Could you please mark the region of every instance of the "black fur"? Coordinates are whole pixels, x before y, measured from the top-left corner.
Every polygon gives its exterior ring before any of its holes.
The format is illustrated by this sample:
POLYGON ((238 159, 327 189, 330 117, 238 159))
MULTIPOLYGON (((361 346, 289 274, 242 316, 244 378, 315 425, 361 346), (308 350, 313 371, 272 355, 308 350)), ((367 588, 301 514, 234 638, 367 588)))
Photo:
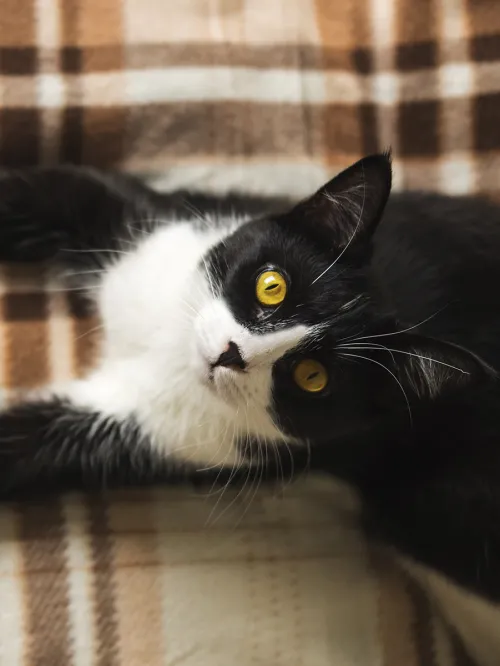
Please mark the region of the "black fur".
MULTIPOLYGON (((257 217, 212 251, 208 265, 237 318, 257 330, 299 323, 322 326, 313 342, 275 363, 273 412, 284 429, 312 444, 312 466, 344 478, 358 489, 364 501, 365 524, 370 533, 407 555, 442 572, 488 598, 500 601, 500 392, 497 375, 500 365, 500 210, 484 201, 419 194, 394 195, 384 210, 390 188, 390 168, 388 156, 375 156, 358 163, 287 213, 266 213, 267 203, 253 202, 252 213, 257 217), (250 292, 256 270, 267 264, 281 266, 292 286, 285 305, 276 314, 261 310, 250 292), (305 395, 291 381, 293 366, 303 356, 319 358, 331 376, 326 390, 319 395, 305 395)), ((184 195, 162 198, 138 184, 112 176, 67 169, 4 175, 0 182, 0 260, 56 259, 73 269, 88 261, 103 265, 130 227, 154 216, 185 214, 184 195)), ((97 483, 106 471, 117 481, 139 481, 141 464, 150 478, 167 473, 131 422, 122 428, 106 421, 93 436, 97 415, 72 412, 70 407, 59 403, 14 409, 0 416, 0 492, 35 483, 41 474, 48 481, 67 472, 70 483, 85 484, 88 470, 99 468, 90 478, 97 483), (109 473, 105 442, 112 433, 118 442, 109 473), (70 460, 64 455, 72 430, 65 427, 66 414, 75 427, 70 460), (133 463, 138 449, 148 452, 151 462, 133 463)), ((217 209, 219 203, 208 200, 195 202, 196 210, 217 209)), ((234 199, 230 205, 244 211, 248 202, 234 199)))

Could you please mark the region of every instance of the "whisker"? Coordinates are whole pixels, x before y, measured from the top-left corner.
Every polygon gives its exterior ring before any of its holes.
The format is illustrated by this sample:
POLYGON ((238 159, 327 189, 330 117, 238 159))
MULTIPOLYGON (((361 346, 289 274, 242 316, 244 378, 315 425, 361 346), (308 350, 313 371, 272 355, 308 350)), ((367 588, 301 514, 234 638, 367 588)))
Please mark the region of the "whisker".
POLYGON ((187 199, 183 199, 183 204, 190 212, 194 214, 196 218, 206 225, 209 220, 208 216, 205 214, 197 207, 191 202, 187 199))
POLYGON ((86 285, 88 286, 72 287, 50 287, 44 290, 45 293, 54 293, 75 292, 82 292, 97 291, 102 287, 99 285, 86 285))
MULTIPOLYGON (((213 508, 209 517, 207 520, 207 524, 215 525, 216 522, 221 519, 222 516, 227 513, 232 506, 237 502, 244 490, 248 482, 250 475, 253 462, 253 452, 251 449, 251 455, 250 462, 247 475, 245 481, 243 485, 238 491, 235 497, 224 508, 215 518, 211 524, 210 520, 214 512, 222 497, 222 493, 219 499, 214 508, 213 508)), ((241 460, 236 470, 236 472, 240 470, 243 465, 243 460, 241 460)), ((247 423, 248 425, 248 416, 246 413, 247 423)), ((236 420, 235 422, 235 435, 236 433, 236 420)), ((228 486, 229 482, 225 486, 226 489, 228 486)), ((248 426, 247 431, 248 433, 248 426)))
POLYGON ((425 356, 415 353, 402 350, 395 349, 382 346, 373 347, 357 345, 355 346, 342 346, 342 348, 356 350, 376 350, 380 348, 384 349, 390 353, 398 353, 406 355, 411 356, 434 363, 448 367, 464 374, 469 375, 470 373, 460 368, 445 362, 429 357, 425 356))
POLYGON ((65 279, 67 279, 83 275, 89 275, 106 273, 109 271, 106 269, 93 269, 91 270, 78 271, 72 272, 68 272, 64 273, 62 277, 65 279))
MULTIPOLYGON (((228 489, 232 480, 240 467, 240 461, 238 460, 238 456, 235 456, 229 477, 222 487, 214 491, 214 489, 222 472, 225 467, 225 464, 231 452, 229 448, 224 460, 221 465, 220 469, 209 491, 206 495, 207 498, 219 495, 219 497, 206 522, 208 524, 212 515, 215 511, 226 490, 228 489)), ((233 433, 231 437, 232 442, 234 443, 236 435, 236 420, 233 424, 233 433)))
POLYGON ((197 472, 209 471, 210 470, 219 467, 220 463, 211 464, 216 458, 221 450, 224 446, 226 442, 226 438, 228 434, 231 423, 232 422, 228 420, 224 433, 221 438, 219 446, 217 450, 213 455, 211 459, 208 461, 207 466, 197 469, 197 472))
POLYGON ((127 256, 131 253, 125 251, 107 248, 100 248, 84 249, 66 248, 61 249, 63 252, 78 253, 92 253, 90 254, 107 253, 125 255, 127 256))
POLYGON ((361 336, 353 338, 345 338, 340 340, 339 342, 356 342, 360 340, 369 340, 374 338, 387 337, 405 333, 414 329, 424 324, 429 321, 443 311, 447 306, 443 307, 428 317, 414 325, 405 329, 399 331, 395 331, 383 334, 377 334, 365 336, 361 336))
POLYGON ((92 333, 104 328, 104 324, 100 324, 100 325, 94 327, 80 335, 73 339, 76 341, 81 339, 92 333))
POLYGON ((392 352, 395 351, 390 349, 384 345, 373 343, 354 343, 354 342, 348 345, 344 344, 338 345, 337 349, 358 350, 375 350, 387 351, 390 355, 394 363, 396 363, 394 356, 392 352))
POLYGON ((199 316, 201 316, 200 315, 199 311, 185 300, 181 298, 180 299, 181 303, 189 309, 194 315, 199 316))
POLYGON ((216 299, 216 294, 215 289, 216 285, 213 283, 211 275, 210 275, 206 261, 204 257, 202 257, 202 261, 205 269, 206 275, 207 280, 210 291, 213 298, 216 299))
POLYGON ((240 525, 248 511, 251 505, 254 501, 256 497, 260 487, 262 483, 263 474, 264 470, 264 457, 263 446, 260 437, 257 437, 258 450, 257 467, 259 470, 259 476, 255 478, 253 485, 250 489, 251 493, 253 489, 253 492, 251 496, 248 500, 246 505, 237 522, 234 527, 235 530, 240 525))
POLYGON ((373 359, 361 355, 342 352, 342 356, 350 357, 354 358, 363 359, 373 363, 384 369, 384 370, 390 374, 397 383, 401 390, 404 396, 408 409, 409 415, 410 425, 413 425, 413 421, 410 404, 408 397, 401 382, 393 372, 383 364, 373 359))

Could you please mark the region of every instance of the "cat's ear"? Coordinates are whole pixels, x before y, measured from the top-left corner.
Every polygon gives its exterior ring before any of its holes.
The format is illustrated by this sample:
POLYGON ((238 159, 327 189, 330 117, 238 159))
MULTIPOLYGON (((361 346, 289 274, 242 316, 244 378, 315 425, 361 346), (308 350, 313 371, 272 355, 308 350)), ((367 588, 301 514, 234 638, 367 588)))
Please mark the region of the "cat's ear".
POLYGON ((402 383, 420 398, 428 398, 432 399, 462 388, 470 384, 488 380, 496 376, 496 371, 482 359, 468 350, 450 343, 443 343, 424 339, 413 344, 401 353, 396 353, 399 371, 398 375, 402 383))
POLYGON ((373 232, 381 217, 390 193, 392 176, 390 152, 365 157, 339 174, 319 189, 315 194, 299 203, 282 218, 289 225, 299 229, 303 233, 315 238, 330 247, 341 250, 355 241, 369 238, 373 232))

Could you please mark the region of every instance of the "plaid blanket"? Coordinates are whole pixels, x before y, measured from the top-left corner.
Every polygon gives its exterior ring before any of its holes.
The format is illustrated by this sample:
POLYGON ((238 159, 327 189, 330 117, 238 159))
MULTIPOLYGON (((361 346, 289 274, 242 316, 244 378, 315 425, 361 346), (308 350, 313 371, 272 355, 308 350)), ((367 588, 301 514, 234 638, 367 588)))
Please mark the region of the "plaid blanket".
MULTIPOLYGON (((490 0, 182 0, 0 0, 0 164, 11 166, 68 162, 119 168, 139 174, 161 189, 241 190, 260 193, 304 195, 363 154, 393 145, 396 188, 420 187, 453 193, 481 192, 497 197, 500 141, 500 9, 490 0)), ((362 538, 351 522, 329 512, 338 505, 336 489, 317 489, 313 482, 290 489, 280 501, 259 493, 249 509, 229 497, 204 500, 187 490, 120 493, 101 498, 75 496, 40 505, 4 507, 0 513, 0 666, 169 666, 298 665, 337 666, 460 666, 469 662, 417 588, 362 538)), ((95 322, 51 282, 40 267, 5 268, 0 275, 0 384, 3 398, 12 392, 83 373, 96 353, 95 322)))
POLYGON ((102 666, 224 666, 264 664, 268 666, 467 666, 466 658, 417 587, 363 540, 349 514, 337 508, 345 495, 324 482, 298 484, 277 499, 262 491, 248 510, 232 496, 206 498, 187 491, 165 490, 116 493, 105 498, 72 496, 41 506, 12 507, 0 513, 1 546, 0 551, 0 664, 7 666, 35 665, 60 666, 91 664, 102 666))

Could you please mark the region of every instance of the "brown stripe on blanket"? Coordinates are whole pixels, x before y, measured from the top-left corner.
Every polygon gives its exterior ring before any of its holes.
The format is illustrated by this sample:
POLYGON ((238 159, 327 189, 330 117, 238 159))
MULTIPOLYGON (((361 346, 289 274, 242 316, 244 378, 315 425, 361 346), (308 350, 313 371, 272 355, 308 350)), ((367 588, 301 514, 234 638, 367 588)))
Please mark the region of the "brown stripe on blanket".
POLYGON ((324 114, 324 148, 327 152, 326 157, 328 164, 337 163, 339 154, 354 153, 355 159, 363 153, 364 145, 373 143, 373 138, 376 134, 376 128, 374 124, 363 127, 361 123, 362 119, 375 122, 374 116, 364 114, 361 107, 337 104, 323 104, 324 114))
MULTIPOLYGON (((40 132, 40 114, 37 108, 14 108, 0 108, 0 165, 11 167, 21 167, 30 166, 37 163, 39 154, 38 145, 38 139, 40 132)), ((35 87, 34 78, 28 86, 28 93, 31 105, 35 106, 35 87)), ((12 86, 3 85, 5 96, 19 93, 12 86)))
POLYGON ((481 35, 474 37, 470 40, 470 50, 472 58, 475 62, 494 62, 500 59, 500 40, 497 34, 492 35, 481 35))
POLYGON ((438 9, 436 0, 420 0, 418 5, 412 0, 399 0, 395 3, 396 17, 396 67, 400 72, 404 72, 424 69, 435 68, 438 63, 437 35, 438 19, 438 9))
POLYGON ((97 497, 87 497, 90 537, 93 564, 94 602, 94 615, 96 643, 96 653, 95 666, 120 666, 119 649, 119 635, 115 594, 114 571, 113 539, 108 525, 107 504, 104 499, 97 497))
MULTIPOLYGON (((96 106, 85 109, 82 119, 83 142, 82 147, 82 161, 87 164, 96 164, 103 168, 109 168, 120 162, 123 157, 128 111, 128 104, 118 106, 96 106)), ((106 54, 108 68, 120 71, 124 68, 124 54, 122 45, 124 37, 123 14, 123 2, 119 0, 87 0, 81 5, 78 45, 100 46, 114 44, 115 48, 106 54)), ((85 73, 90 65, 85 48, 81 55, 81 67, 85 73)), ((120 80, 113 84, 121 95, 127 95, 120 80)))
MULTIPOLYGON (((417 3, 412 0, 399 0, 394 4, 396 12, 396 33, 395 38, 397 44, 409 44, 413 45, 420 44, 434 40, 438 37, 437 32, 439 24, 439 4, 438 0, 421 0, 417 3)), ((421 59, 423 54, 418 54, 421 59)))
POLYGON ((68 587, 68 572, 65 554, 65 523, 60 505, 56 500, 39 506, 26 504, 18 509, 19 535, 22 557, 25 612, 27 627, 27 656, 26 663, 30 666, 68 666, 72 663, 71 652, 68 587))
MULTIPOLYGON (((70 83, 66 82, 66 89, 67 101, 61 117, 61 140, 60 161, 77 164, 82 162, 83 154, 83 110, 80 105, 82 100, 82 81, 80 77, 72 77, 70 83)), ((79 18, 82 6, 79 0, 65 0, 60 4, 61 38, 62 45, 74 45, 79 43, 79 18)), ((73 71, 76 74, 81 72, 81 61, 75 59, 73 71)))
MULTIPOLYGON (((197 43, 127 44, 124 52, 123 44, 86 45, 66 45, 59 49, 24 47, 0 48, 0 72, 13 75, 26 75, 35 73, 36 62, 52 63, 60 59, 61 71, 66 74, 110 72, 122 68, 122 58, 128 70, 155 69, 169 67, 224 67, 235 68, 304 70, 323 71, 327 70, 346 71, 369 74, 373 71, 372 53, 370 47, 340 48, 329 45, 323 47, 311 44, 276 45, 260 44, 250 45, 233 43, 195 42, 197 43), (5 60, 2 64, 2 52, 5 60)), ((397 45, 397 62, 401 71, 412 71, 437 66, 437 43, 429 40, 397 45)), ((493 61, 500 57, 497 37, 486 36, 473 39, 478 61, 493 61)), ((446 43, 447 52, 456 51, 459 62, 466 62, 466 57, 458 53, 459 44, 446 43)))
POLYGON ((497 39, 500 34, 500 13, 497 3, 486 0, 465 0, 465 2, 471 26, 471 33, 477 36, 484 35, 495 35, 497 39))
MULTIPOLYGON (((9 76, 5 76, 1 86, 1 106, 11 108, 0 108, 0 164, 8 166, 20 166, 36 163, 38 157, 37 140, 39 133, 39 114, 36 108, 37 94, 35 76, 26 76, 21 90, 18 82, 9 86, 9 76), (16 108, 17 104, 21 107, 32 107, 30 108, 16 108)), ((4 47, 0 53, 0 72, 11 75, 16 73, 27 74, 33 73, 35 54, 33 48, 36 43, 36 29, 34 0, 26 0, 22 2, 15 0, 2 0, 0 14, 0 44, 4 47), (13 47, 18 51, 14 55, 13 47)))
MULTIPOLYGON (((350 52, 350 66, 345 67, 353 72, 370 72, 372 65, 372 56, 370 48, 370 8, 368 0, 345 3, 333 3, 328 0, 315 0, 320 37, 326 54, 334 46, 338 49, 344 49, 350 52)), ((308 123, 307 128, 319 126, 323 128, 324 140, 318 153, 323 152, 328 164, 338 160, 338 153, 354 153, 356 157, 362 153, 364 145, 373 143, 372 138, 375 134, 375 124, 363 126, 361 120, 374 121, 373 114, 365 113, 365 107, 346 103, 328 103, 317 107, 317 114, 320 119, 308 123)), ((328 93, 329 86, 336 85, 334 79, 325 79, 326 97, 332 99, 338 99, 338 93, 328 93)))
POLYGON ((498 121, 498 117, 500 106, 500 92, 495 94, 483 95, 478 96, 473 102, 473 107, 474 111, 473 116, 474 150, 487 152, 500 149, 500 125, 498 121))
POLYGON ((435 68, 438 62, 438 46, 436 41, 425 40, 420 42, 399 44, 396 49, 396 63, 398 70, 402 72, 422 70, 424 69, 435 68))
POLYGON ((359 105, 359 116, 362 150, 363 154, 369 154, 377 152, 381 150, 385 150, 388 146, 381 146, 380 139, 377 129, 377 109, 376 104, 368 103, 359 105))
POLYGON ((74 376, 79 377, 87 373, 96 361, 100 346, 101 332, 101 323, 99 317, 94 314, 92 307, 89 302, 76 293, 69 295, 68 300, 69 311, 71 316, 72 339, 70 343, 72 347, 72 362, 74 376))
POLYGON ((285 69, 307 69, 320 70, 324 68, 337 69, 349 68, 350 55, 348 51, 333 47, 326 50, 312 44, 257 44, 251 45, 227 42, 220 43, 208 42, 191 43, 150 44, 129 44, 126 50, 126 68, 135 69, 175 66, 183 67, 200 66, 207 67, 218 66, 234 68, 239 67, 246 67, 258 69, 280 68, 285 69))
POLYGON ((160 502, 156 503, 153 493, 144 490, 138 503, 134 494, 123 495, 113 493, 113 499, 108 512, 110 529, 114 536, 114 557, 116 589, 115 593, 120 641, 120 651, 124 663, 152 666, 162 666, 165 662, 165 646, 163 598, 165 591, 162 584, 163 569, 158 540, 164 526, 157 518, 157 512, 164 508, 160 502))
POLYGON ((405 157, 435 156, 439 154, 440 148, 440 105, 438 101, 427 101, 400 104, 399 113, 398 129, 400 154, 405 157))
POLYGON ((329 0, 314 0, 318 26, 322 43, 326 48, 347 49, 364 47, 370 44, 370 34, 369 23, 370 9, 368 0, 357 0, 353 2, 333 2, 329 0))
POLYGON ((24 0, 20 3, 19 0, 2 0, 0 15, 0 45, 12 47, 27 47, 36 45, 35 0, 24 0))
MULTIPOLYGON (((152 69, 171 67, 246 67, 256 69, 270 69, 268 68, 321 70, 328 69, 352 70, 353 66, 352 51, 331 47, 322 48, 312 44, 256 44, 252 45, 229 42, 189 42, 191 43, 126 44, 125 63, 128 70, 152 69)), ((61 68, 65 74, 108 72, 122 67, 116 63, 123 53, 123 44, 109 45, 100 45, 64 46, 61 51, 61 68)), ((38 57, 51 60, 57 52, 48 49, 40 52, 38 57)))
POLYGON ((112 168, 122 160, 125 147, 125 140, 128 112, 127 104, 122 106, 99 107, 85 108, 83 115, 83 160, 85 164, 98 165, 102 168, 112 168))
MULTIPOLYGON (((113 166, 123 158, 124 144, 127 120, 127 110, 125 106, 94 107, 85 109, 81 106, 84 93, 81 77, 73 76, 67 82, 68 106, 63 114, 61 159, 68 162, 94 164, 104 168, 113 166)), ((122 70, 124 63, 122 41, 123 37, 122 14, 122 3, 118 0, 90 0, 83 5, 79 0, 66 0, 61 4, 63 43, 66 47, 63 51, 62 66, 63 70, 76 74, 87 71, 88 59, 85 48, 79 46, 84 44, 94 48, 100 48, 106 44, 117 44, 112 48, 106 47, 105 58, 107 67, 114 70, 122 70)))
MULTIPOLYGON (((145 107, 132 107, 130 111, 129 134, 126 151, 137 159, 153 157, 160 152, 172 159, 182 157, 211 159, 217 155, 250 157, 256 155, 261 159, 270 156, 295 158, 305 155, 323 155, 323 123, 324 107, 311 105, 307 107, 307 126, 304 122, 305 107, 300 105, 248 102, 221 101, 165 104, 152 104, 145 107)), ((340 104, 328 106, 328 114, 338 113, 344 118, 353 113, 353 109, 340 104)))
POLYGON ((61 138, 60 161, 68 163, 79 164, 82 162, 83 147, 83 122, 84 108, 71 105, 66 107, 61 115, 62 119, 61 124, 61 138))
POLYGON ((6 47, 0 45, 0 74, 10 76, 28 76, 36 73, 37 63, 37 48, 30 46, 6 47))
POLYGON ((417 650, 417 639, 414 631, 412 602, 405 585, 406 577, 404 573, 397 568, 392 560, 388 560, 388 555, 372 545, 369 550, 370 562, 378 582, 378 629, 383 655, 381 666, 432 666, 419 661, 417 650))

